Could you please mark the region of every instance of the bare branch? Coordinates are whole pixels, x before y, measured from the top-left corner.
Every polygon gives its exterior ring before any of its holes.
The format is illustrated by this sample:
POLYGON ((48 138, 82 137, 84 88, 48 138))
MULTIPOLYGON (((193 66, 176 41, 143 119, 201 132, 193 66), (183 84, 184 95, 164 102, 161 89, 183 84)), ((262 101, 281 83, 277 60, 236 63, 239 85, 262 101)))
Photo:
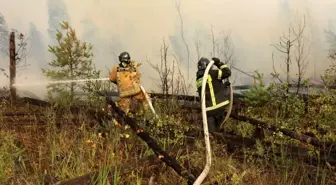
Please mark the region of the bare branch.
POLYGON ((280 78, 279 73, 278 74, 275 68, 275 65, 274 54, 272 51, 272 55, 273 67, 273 72, 275 72, 270 74, 273 76, 273 77, 278 79, 280 83, 284 83, 283 82, 280 78))
POLYGON ((235 57, 234 54, 233 47, 230 42, 231 32, 231 30, 230 30, 227 32, 222 31, 223 39, 223 46, 221 51, 223 55, 224 59, 224 63, 227 64, 228 64, 232 67, 234 64, 235 57))
POLYGON ((171 54, 174 58, 176 62, 178 67, 177 66, 178 72, 178 84, 182 86, 181 89, 178 90, 180 91, 182 95, 187 95, 188 93, 187 84, 186 86, 185 78, 182 72, 181 71, 178 58, 176 55, 172 54, 171 54))
MULTIPOLYGON (((21 33, 14 29, 11 30, 15 33, 15 40, 17 40, 17 45, 15 53, 15 64, 17 69, 19 69, 17 72, 24 71, 22 70, 27 69, 28 66, 30 66, 30 64, 27 64, 27 56, 30 52, 32 47, 31 46, 31 45, 28 46, 30 39, 29 37, 26 37, 21 33)), ((6 52, 3 47, 2 49, 4 54, 5 53, 9 58, 9 47, 6 47, 6 52)), ((2 70, 6 77, 9 76, 3 71, 5 71, 4 69, 2 70)))
POLYGON ((301 22, 301 18, 300 20, 296 20, 296 23, 298 28, 295 28, 291 23, 291 26, 290 26, 295 37, 292 41, 292 43, 296 42, 297 40, 301 38, 306 26, 305 17, 303 14, 303 23, 301 22))
POLYGON ((0 67, 0 71, 2 71, 5 77, 9 78, 9 76, 6 72, 5 69, 1 68, 0 67))
POLYGON ((216 45, 215 35, 213 29, 213 27, 215 26, 211 25, 211 33, 210 37, 212 44, 212 50, 213 50, 211 55, 214 57, 216 57, 216 51, 215 53, 216 49, 216 47, 217 43, 216 45))
POLYGON ((297 77, 298 75, 297 86, 297 92, 296 92, 298 95, 301 86, 301 82, 305 74, 308 63, 307 58, 310 52, 310 47, 307 48, 306 45, 308 41, 305 38, 303 34, 303 32, 305 28, 305 20, 304 18, 303 23, 300 21, 297 22, 297 27, 292 27, 292 31, 294 34, 296 38, 295 40, 296 42, 296 50, 295 59, 297 66, 298 70, 297 77))
POLYGON ((278 50, 278 51, 282 53, 286 53, 288 52, 281 49, 279 49, 285 47, 285 45, 284 47, 280 41, 280 44, 271 44, 271 46, 272 46, 278 50))
MULTIPOLYGON (((155 64, 151 63, 147 58, 147 63, 158 73, 161 83, 157 85, 161 90, 163 94, 168 94, 171 88, 173 90, 170 91, 174 91, 173 87, 175 86, 173 85, 174 79, 174 69, 171 69, 171 66, 169 66, 168 55, 168 51, 169 47, 166 43, 164 39, 160 51, 160 56, 161 56, 159 64, 155 64)), ((173 60, 173 68, 175 67, 175 63, 173 60)))
POLYGON ((200 59, 201 55, 200 47, 201 45, 200 41, 197 39, 195 39, 195 46, 197 57, 197 59, 200 59))

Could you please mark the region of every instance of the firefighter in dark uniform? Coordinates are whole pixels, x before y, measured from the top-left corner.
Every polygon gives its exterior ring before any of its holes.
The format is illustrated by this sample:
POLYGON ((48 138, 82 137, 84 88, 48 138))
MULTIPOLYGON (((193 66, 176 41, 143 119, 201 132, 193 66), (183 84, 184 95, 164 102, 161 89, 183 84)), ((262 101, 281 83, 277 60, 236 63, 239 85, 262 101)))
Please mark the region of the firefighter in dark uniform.
MULTIPOLYGON (((209 133, 219 132, 221 123, 224 121, 226 114, 226 108, 229 103, 228 86, 231 85, 227 82, 222 82, 227 78, 231 76, 231 71, 227 65, 222 62, 217 58, 212 58, 214 64, 219 69, 210 69, 207 77, 207 81, 205 91, 205 99, 208 125, 209 133)), ((209 59, 202 57, 198 62, 198 70, 196 74, 196 82, 197 90, 201 99, 202 99, 201 93, 202 87, 203 76, 205 72, 206 66, 210 63, 209 59)))

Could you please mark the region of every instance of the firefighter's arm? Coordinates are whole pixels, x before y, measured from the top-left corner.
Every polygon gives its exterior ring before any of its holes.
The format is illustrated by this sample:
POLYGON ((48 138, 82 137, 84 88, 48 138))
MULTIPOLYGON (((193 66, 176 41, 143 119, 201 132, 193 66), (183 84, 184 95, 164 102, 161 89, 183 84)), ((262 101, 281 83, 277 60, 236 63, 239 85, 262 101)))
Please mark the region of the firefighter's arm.
POLYGON ((229 67, 227 67, 229 66, 221 62, 219 66, 218 67, 218 79, 223 79, 227 78, 231 76, 231 71, 229 67))
POLYGON ((117 68, 115 65, 112 69, 112 70, 109 74, 109 78, 111 82, 116 83, 117 81, 117 68))
POLYGON ((214 64, 218 67, 218 71, 217 78, 219 79, 223 79, 227 78, 231 76, 231 71, 228 66, 229 65, 227 65, 222 62, 219 62, 221 61, 217 58, 212 58, 213 61, 214 59, 214 64))
POLYGON ((139 67, 140 67, 139 63, 138 63, 135 61, 131 61, 131 65, 135 68, 136 72, 136 73, 140 74, 140 72, 139 67))
POLYGON ((140 67, 136 67, 136 76, 137 74, 136 79, 140 85, 140 83, 141 79, 140 81, 141 77, 141 74, 139 68, 140 67))

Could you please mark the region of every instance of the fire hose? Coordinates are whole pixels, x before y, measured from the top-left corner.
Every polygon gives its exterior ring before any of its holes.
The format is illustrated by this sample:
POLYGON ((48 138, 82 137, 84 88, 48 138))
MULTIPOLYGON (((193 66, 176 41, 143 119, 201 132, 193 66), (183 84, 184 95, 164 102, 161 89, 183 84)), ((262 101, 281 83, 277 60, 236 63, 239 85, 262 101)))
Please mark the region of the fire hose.
POLYGON ((156 117, 157 119, 158 117, 158 115, 157 115, 150 99, 150 98, 145 90, 142 85, 140 86, 141 90, 145 96, 146 97, 146 101, 147 101, 150 108, 152 112, 156 117))
MULTIPOLYGON (((202 172, 197 178, 193 185, 200 185, 204 180, 208 174, 210 170, 211 162, 211 149, 209 135, 207 118, 205 102, 205 90, 207 79, 208 74, 214 62, 215 61, 211 60, 207 67, 203 76, 201 94, 202 113, 203 125, 204 133, 206 148, 206 164, 202 172)), ((231 113, 232 107, 233 98, 232 85, 230 81, 230 78, 228 78, 228 82, 230 83, 230 101, 228 110, 225 118, 223 122, 224 123, 229 117, 231 113)))
POLYGON ((203 125, 204 133, 206 148, 206 164, 203 170, 194 183, 194 185, 200 185, 203 181, 209 172, 211 164, 211 148, 210 144, 208 126, 206 113, 205 100, 205 88, 207 80, 207 76, 209 72, 210 69, 214 63, 214 62, 212 59, 209 64, 206 68, 205 72, 203 76, 202 85, 201 95, 202 113, 203 125))
POLYGON ((230 93, 229 106, 224 120, 222 124, 221 123, 221 128, 223 124, 227 121, 230 116, 232 110, 233 102, 233 91, 230 77, 228 77, 228 79, 227 79, 229 84, 231 85, 229 85, 230 93))

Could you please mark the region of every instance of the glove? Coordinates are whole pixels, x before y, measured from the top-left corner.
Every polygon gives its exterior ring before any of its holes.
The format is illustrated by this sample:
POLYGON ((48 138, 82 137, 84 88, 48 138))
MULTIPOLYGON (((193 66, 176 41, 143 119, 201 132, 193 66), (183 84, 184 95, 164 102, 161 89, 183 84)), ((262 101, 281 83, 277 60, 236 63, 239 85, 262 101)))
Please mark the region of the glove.
POLYGON ((219 59, 215 57, 213 57, 212 60, 213 60, 215 65, 218 67, 219 67, 220 63, 220 59, 219 59))
POLYGON ((225 81, 224 84, 226 87, 230 86, 231 83, 229 81, 225 81))
POLYGON ((110 80, 110 82, 116 85, 117 85, 117 82, 113 81, 110 80))

